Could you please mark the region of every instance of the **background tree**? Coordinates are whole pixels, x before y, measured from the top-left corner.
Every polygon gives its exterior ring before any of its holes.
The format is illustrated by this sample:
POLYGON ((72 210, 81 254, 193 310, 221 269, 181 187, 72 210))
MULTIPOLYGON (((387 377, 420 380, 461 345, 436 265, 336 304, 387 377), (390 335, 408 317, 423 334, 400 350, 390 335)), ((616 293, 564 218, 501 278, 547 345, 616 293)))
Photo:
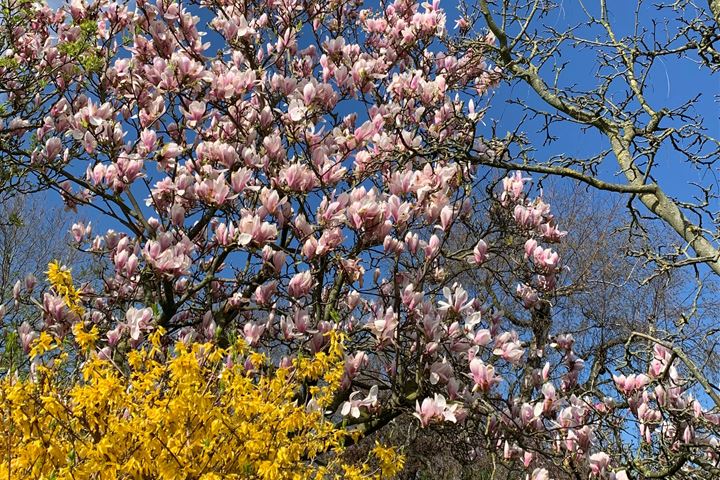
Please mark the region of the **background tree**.
POLYGON ((70 247, 68 231, 71 225, 71 216, 59 206, 49 207, 41 200, 25 194, 6 195, 0 202, 0 304, 2 328, 0 332, 0 357, 2 361, 2 370, 17 366, 27 352, 21 352, 17 331, 23 322, 27 323, 27 328, 38 328, 40 324, 40 316, 35 306, 29 307, 21 304, 21 295, 28 295, 43 289, 43 284, 36 279, 43 279, 49 261, 60 258, 69 263, 77 266, 78 279, 88 278, 81 273, 87 258, 79 258, 76 250, 70 247))
POLYGON ((469 33, 458 42, 458 49, 482 49, 501 69, 507 80, 528 86, 529 98, 513 102, 526 111, 519 124, 499 126, 509 133, 501 144, 510 149, 512 159, 470 154, 479 163, 572 178, 599 189, 627 195, 634 235, 651 240, 644 228, 648 220, 658 220, 677 233, 679 240, 667 246, 650 241, 643 254, 665 268, 706 263, 716 274, 720 273, 716 211, 718 188, 713 172, 718 157, 717 118, 712 76, 720 64, 716 48, 720 35, 716 2, 662 2, 654 5, 640 0, 631 10, 625 6, 618 12, 603 0, 592 4, 581 4, 566 10, 551 2, 482 2, 462 7, 466 15, 460 20, 465 33, 473 27, 487 30, 498 42, 489 48, 484 33, 476 39, 469 33), (591 147, 574 156, 561 139, 581 135, 591 147), (535 155, 525 133, 536 129, 543 131, 539 141, 552 145, 535 155), (670 96, 671 75, 681 93, 670 96), (686 181, 693 187, 677 188, 686 181))
MULTIPOLYGON (((459 25, 465 32, 457 48, 482 48, 516 89, 529 93, 524 98, 510 97, 508 104, 523 109, 518 116, 506 115, 496 126, 498 133, 509 132, 501 142, 485 143, 468 154, 478 163, 573 179, 591 187, 622 195, 630 212, 625 225, 630 237, 631 254, 646 261, 642 264, 662 278, 669 275, 682 280, 680 293, 690 299, 662 325, 656 325, 657 316, 648 317, 648 325, 633 328, 630 337, 635 340, 676 345, 678 357, 700 352, 695 361, 704 366, 693 373, 701 384, 714 385, 717 371, 712 360, 716 355, 712 308, 716 282, 708 272, 718 273, 717 186, 714 171, 718 156, 716 84, 712 79, 718 67, 717 45, 719 29, 717 3, 673 2, 649 3, 640 1, 630 10, 624 5, 621 11, 603 1, 572 6, 541 2, 483 2, 465 6, 459 25), (567 138, 583 138, 582 146, 569 145, 567 138), (498 41, 488 49, 487 34, 498 41), (680 273, 669 273, 678 267, 690 267, 680 273), (674 231, 675 238, 657 232, 674 231), (494 156, 484 153, 492 145, 494 156)), ((676 451, 671 466, 654 471, 653 476, 708 475, 686 471, 686 457, 676 451)), ((624 359, 634 356, 645 347, 628 342, 624 347, 624 359)), ((712 386, 708 395, 714 397, 717 389, 712 386)))

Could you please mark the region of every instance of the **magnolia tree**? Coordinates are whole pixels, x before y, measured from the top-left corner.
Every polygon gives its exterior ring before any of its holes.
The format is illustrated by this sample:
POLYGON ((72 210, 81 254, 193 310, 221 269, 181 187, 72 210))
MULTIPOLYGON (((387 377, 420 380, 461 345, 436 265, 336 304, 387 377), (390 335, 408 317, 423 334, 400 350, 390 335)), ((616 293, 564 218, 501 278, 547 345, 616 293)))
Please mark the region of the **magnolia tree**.
MULTIPOLYGON (((610 382, 584 374, 584 361, 573 352, 573 337, 551 330, 554 292, 563 281, 562 262, 552 246, 565 236, 542 196, 531 197, 526 178, 514 172, 493 189, 487 173, 465 158, 496 156, 491 142, 480 139, 481 98, 501 74, 483 62, 483 44, 456 53, 447 41, 446 15, 438 5, 399 0, 382 8, 341 1, 217 1, 188 5, 167 1, 122 4, 103 0, 90 4, 78 0, 58 9, 23 1, 5 4, 0 84, 4 105, 0 135, 1 162, 31 185, 57 190, 68 208, 94 213, 94 226, 77 221, 71 231, 73 242, 105 268, 69 302, 68 292, 48 291, 40 298, 19 287, 10 304, 36 303, 44 313, 42 323, 21 326, 20 343, 29 352, 40 330, 62 339, 79 323, 96 326, 103 335, 94 354, 123 366, 129 353, 144 346, 150 333, 162 329, 166 348, 177 340, 231 345, 239 337, 282 367, 328 348, 330 331, 343 332, 347 357, 340 391, 326 409, 325 416, 361 438, 385 427, 399 417, 413 415, 419 428, 436 429, 457 426, 455 439, 476 459, 488 457, 535 480, 554 477, 620 479, 716 472, 719 397, 707 381, 699 387, 710 407, 691 397, 700 378, 695 365, 675 347, 638 332, 652 355, 629 355, 610 382), (455 282, 462 271, 503 263, 512 280, 506 293, 515 299, 514 312, 493 310, 485 298, 471 298, 474 287, 455 282), (449 241, 454 228, 471 222, 485 209, 488 224, 468 230, 478 234, 449 241), (455 156, 455 147, 462 144, 475 155, 455 156)), ((308 401, 315 386, 309 381, 296 399, 308 401)))

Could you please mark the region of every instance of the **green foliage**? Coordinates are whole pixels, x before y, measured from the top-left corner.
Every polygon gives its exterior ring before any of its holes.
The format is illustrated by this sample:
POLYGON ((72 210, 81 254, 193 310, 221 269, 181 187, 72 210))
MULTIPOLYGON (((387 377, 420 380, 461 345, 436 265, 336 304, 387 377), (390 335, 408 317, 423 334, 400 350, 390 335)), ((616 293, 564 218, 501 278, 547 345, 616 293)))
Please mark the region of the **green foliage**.
POLYGON ((1 58, 0 59, 0 68, 6 68, 11 69, 19 67, 19 63, 15 58, 7 57, 3 57, 1 58))
POLYGON ((20 228, 26 225, 24 223, 22 218, 18 212, 11 212, 8 217, 8 223, 12 226, 20 228))
POLYGON ((97 23, 92 20, 85 20, 79 25, 83 34, 86 39, 90 39, 96 35, 97 31, 97 23))
POLYGON ((22 348, 20 344, 18 335, 16 331, 8 329, 7 330, 4 325, 0 327, 4 334, 4 338, 0 337, 0 341, 4 342, 4 344, 0 350, 0 372, 5 372, 14 368, 17 364, 22 354, 22 348))
POLYGON ((87 72, 100 72, 104 65, 102 57, 97 54, 95 43, 97 31, 97 23, 92 20, 85 20, 78 25, 82 34, 77 40, 70 42, 64 42, 58 45, 58 50, 62 53, 78 60, 83 69, 87 72))

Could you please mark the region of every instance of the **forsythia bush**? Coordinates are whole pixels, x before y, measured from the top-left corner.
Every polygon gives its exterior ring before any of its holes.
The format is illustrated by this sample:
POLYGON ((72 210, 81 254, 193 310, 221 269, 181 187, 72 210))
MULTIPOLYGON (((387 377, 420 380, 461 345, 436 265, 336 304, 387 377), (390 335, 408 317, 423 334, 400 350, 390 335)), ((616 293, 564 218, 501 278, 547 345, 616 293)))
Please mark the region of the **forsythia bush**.
MULTIPOLYGON (((337 456, 350 433, 337 427, 323 415, 340 385, 344 361, 341 335, 331 331, 328 350, 314 356, 294 359, 290 368, 273 368, 262 354, 249 350, 242 340, 226 350, 210 344, 186 345, 179 341, 170 349, 161 347, 162 329, 155 330, 144 347, 129 353, 125 368, 95 351, 97 328, 84 329, 78 322, 73 329, 74 343, 42 333, 34 343, 31 353, 35 366, 28 379, 9 374, 0 380, 1 423, 0 432, 0 479, 46 478, 51 479, 112 479, 119 478, 184 479, 248 478, 271 479, 339 478, 361 479, 393 477, 402 466, 403 459, 391 448, 375 447, 373 464, 345 465, 337 456), (86 357, 78 373, 72 371, 78 348, 86 357), (309 402, 298 401, 304 391, 310 396, 309 402)), ((64 282, 70 291, 61 292, 56 280, 63 278, 51 267, 50 279, 56 292, 62 294, 72 306, 74 299, 69 273, 64 282)))

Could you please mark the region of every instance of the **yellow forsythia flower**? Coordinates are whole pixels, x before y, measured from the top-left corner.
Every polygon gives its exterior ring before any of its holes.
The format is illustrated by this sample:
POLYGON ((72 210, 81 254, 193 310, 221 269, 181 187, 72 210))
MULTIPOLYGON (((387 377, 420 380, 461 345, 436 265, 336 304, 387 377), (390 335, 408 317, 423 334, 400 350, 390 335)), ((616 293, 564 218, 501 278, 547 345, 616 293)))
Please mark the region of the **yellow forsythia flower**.
POLYGON ((63 266, 57 261, 53 261, 48 264, 47 278, 49 282, 56 294, 62 297, 70 310, 81 316, 84 312, 81 304, 79 291, 74 286, 72 276, 70 271, 67 267, 63 266))
POLYGON ((53 349, 54 347, 54 341, 51 335, 46 332, 41 332, 38 338, 34 342, 31 349, 30 354, 31 357, 35 357, 40 356, 53 349))
POLYGON ((88 349, 94 347, 96 341, 99 335, 98 331, 97 326, 93 325, 89 332, 84 330, 82 322, 78 322, 73 325, 72 330, 76 341, 80 347, 84 349, 88 349))
MULTIPOLYGON (((351 434, 324 417, 323 410, 339 387, 344 361, 341 336, 331 334, 328 352, 297 359, 291 368, 267 369, 261 357, 240 344, 228 350, 209 344, 176 344, 172 349, 160 351, 160 328, 145 346, 128 356, 128 372, 98 355, 90 354, 77 373, 67 363, 78 358, 61 350, 69 342, 61 343, 52 351, 53 340, 46 334, 41 335, 33 349, 54 359, 39 380, 8 375, 0 379, 0 480, 48 478, 85 480, 152 478, 162 480, 193 478, 210 480, 255 478, 264 480, 344 478, 362 480, 391 478, 402 466, 403 458, 392 449, 377 445, 372 452, 379 469, 371 469, 368 462, 353 466, 342 462, 343 443, 351 434), (297 398, 308 381, 316 384, 313 402, 322 408, 310 408, 297 398), (251 373, 245 371, 243 358, 252 358, 257 368, 251 373)), ((77 344, 91 351, 98 330, 85 331, 78 323, 73 330, 77 344)))
POLYGON ((385 447, 376 442, 376 445, 372 452, 377 459, 381 469, 381 478, 391 478, 397 475, 404 468, 404 457, 396 452, 394 448, 390 447, 385 447))

